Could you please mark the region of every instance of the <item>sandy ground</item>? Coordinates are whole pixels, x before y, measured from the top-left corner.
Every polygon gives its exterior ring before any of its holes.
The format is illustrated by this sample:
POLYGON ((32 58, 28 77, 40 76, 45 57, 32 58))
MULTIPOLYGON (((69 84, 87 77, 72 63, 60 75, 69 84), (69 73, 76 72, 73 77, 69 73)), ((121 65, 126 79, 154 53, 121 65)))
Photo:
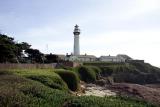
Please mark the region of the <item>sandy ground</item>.
MULTIPOLYGON (((85 93, 81 95, 91 96, 90 95, 102 97, 107 96, 116 96, 116 93, 111 91, 112 90, 107 89, 104 87, 99 86, 94 84, 87 84, 85 87, 85 93)), ((83 85, 83 87, 84 87, 84 86, 83 85)))

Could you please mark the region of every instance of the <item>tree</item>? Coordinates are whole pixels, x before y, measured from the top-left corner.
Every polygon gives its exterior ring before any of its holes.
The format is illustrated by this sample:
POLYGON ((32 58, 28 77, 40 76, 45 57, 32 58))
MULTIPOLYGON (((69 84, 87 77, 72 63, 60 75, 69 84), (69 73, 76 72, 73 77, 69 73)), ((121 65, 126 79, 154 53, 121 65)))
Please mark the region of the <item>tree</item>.
POLYGON ((53 54, 50 54, 45 56, 46 60, 47 63, 51 63, 58 62, 59 59, 57 55, 53 54))
POLYGON ((26 42, 16 43, 14 40, 14 38, 8 36, 3 34, 0 34, 0 63, 9 62, 20 62, 24 59, 20 56, 22 56, 22 51, 25 50, 26 54, 27 52, 32 63, 37 62, 35 63, 40 63, 44 62, 44 57, 43 53, 42 53, 37 49, 33 49, 29 48, 32 46, 30 45, 26 42))
POLYGON ((29 44, 25 42, 20 42, 22 43, 16 43, 17 48, 17 52, 16 55, 20 58, 21 58, 21 54, 23 50, 26 50, 30 48, 32 46, 30 45, 29 44))
POLYGON ((12 47, 12 46, 7 45, 3 44, 0 44, 0 51, 1 49, 0 56, 0 61, 1 63, 6 62, 12 62, 13 61, 15 57, 14 50, 12 47))
POLYGON ((39 63, 43 63, 43 55, 44 57, 43 52, 42 54, 39 50, 35 49, 29 49, 25 50, 26 54, 27 52, 29 56, 29 60, 30 59, 32 63, 37 63, 35 62, 39 63))
POLYGON ((22 50, 25 50, 30 48, 32 46, 25 42, 17 43, 15 43, 14 38, 8 36, 3 34, 0 34, 0 51, 1 49, 0 54, 0 63, 7 62, 19 62, 20 58, 21 58, 21 54, 22 50))
POLYGON ((30 48, 32 46, 30 45, 26 42, 23 42, 15 44, 22 50, 26 50, 30 48))
POLYGON ((0 34, 0 51, 1 49, 0 54, 0 60, 1 64, 3 62, 15 62, 16 60, 15 61, 16 57, 15 59, 16 55, 15 54, 17 50, 17 48, 14 41, 14 38, 10 37, 9 37, 6 35, 0 34))

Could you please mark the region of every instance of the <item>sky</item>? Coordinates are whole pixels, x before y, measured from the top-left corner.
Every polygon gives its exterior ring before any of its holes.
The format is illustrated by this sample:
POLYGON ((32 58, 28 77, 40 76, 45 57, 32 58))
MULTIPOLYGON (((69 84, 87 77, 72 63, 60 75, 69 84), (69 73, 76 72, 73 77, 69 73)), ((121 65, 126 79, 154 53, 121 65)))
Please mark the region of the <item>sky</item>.
POLYGON ((39 49, 41 52, 46 53, 64 54, 73 52, 73 31, 75 24, 79 25, 81 30, 80 39, 80 53, 83 54, 87 53, 88 54, 95 55, 98 57, 102 55, 109 55, 126 54, 135 59, 142 59, 151 64, 160 67, 160 6, 160 0, 0 0, 0 32, 8 35, 15 38, 16 42, 27 42, 32 45, 32 49, 33 48, 39 49))

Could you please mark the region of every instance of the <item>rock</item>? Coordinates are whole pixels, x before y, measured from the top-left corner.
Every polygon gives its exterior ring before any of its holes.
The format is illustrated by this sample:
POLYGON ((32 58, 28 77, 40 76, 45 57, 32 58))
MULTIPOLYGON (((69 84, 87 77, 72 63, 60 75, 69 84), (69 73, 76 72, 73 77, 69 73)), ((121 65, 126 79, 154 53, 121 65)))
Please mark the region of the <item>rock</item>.
POLYGON ((96 81, 96 85, 103 86, 105 86, 106 82, 106 80, 100 79, 102 80, 98 80, 96 81))

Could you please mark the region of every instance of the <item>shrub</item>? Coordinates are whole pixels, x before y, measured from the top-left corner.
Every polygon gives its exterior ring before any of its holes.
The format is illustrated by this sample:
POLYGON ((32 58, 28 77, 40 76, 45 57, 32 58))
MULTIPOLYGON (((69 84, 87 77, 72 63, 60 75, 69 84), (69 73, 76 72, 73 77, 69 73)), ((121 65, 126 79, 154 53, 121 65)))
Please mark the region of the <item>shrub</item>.
POLYGON ((43 83, 45 85, 55 89, 66 90, 67 90, 67 86, 60 77, 56 76, 52 76, 38 75, 28 75, 30 76, 26 76, 27 78, 43 83))
POLYGON ((79 79, 77 75, 75 75, 77 74, 71 71, 63 70, 58 70, 56 71, 55 71, 66 83, 67 84, 69 89, 73 91, 74 91, 78 90, 79 86, 79 79))
POLYGON ((95 74, 94 70, 87 66, 83 66, 79 67, 77 71, 79 76, 82 81, 89 82, 95 82, 96 80, 96 72, 95 74))
POLYGON ((13 75, 0 75, 0 107, 62 107, 62 103, 64 103, 66 98, 68 98, 71 96, 65 91, 63 91, 51 88, 39 82, 28 79, 21 76, 13 75))
POLYGON ((50 69, 14 69, 16 70, 11 70, 13 73, 27 78, 32 80, 40 82, 45 85, 55 89, 66 90, 68 89, 67 85, 61 78, 61 77, 52 70, 50 69))
POLYGON ((102 70, 101 75, 105 77, 110 76, 112 75, 113 71, 114 71, 112 67, 102 66, 101 69, 102 70))
POLYGON ((96 79, 99 79, 100 77, 101 72, 102 72, 100 68, 96 66, 90 66, 90 68, 94 71, 96 75, 96 79))

